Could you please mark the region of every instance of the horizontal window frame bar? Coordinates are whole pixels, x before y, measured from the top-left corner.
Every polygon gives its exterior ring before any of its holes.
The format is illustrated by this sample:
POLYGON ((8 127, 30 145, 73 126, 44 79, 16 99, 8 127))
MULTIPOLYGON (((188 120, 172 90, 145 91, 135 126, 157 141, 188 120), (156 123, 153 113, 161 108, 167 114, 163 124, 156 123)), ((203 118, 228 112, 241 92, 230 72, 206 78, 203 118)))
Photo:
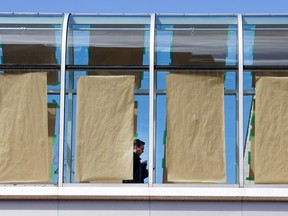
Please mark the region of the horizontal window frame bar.
POLYGON ((40 72, 34 70, 49 70, 56 71, 54 70, 60 71, 60 63, 59 65, 55 64, 37 64, 39 65, 33 64, 0 64, 0 70, 33 70, 30 72, 40 72))
MULTIPOLYGON (((154 69, 159 71, 172 70, 178 70, 190 72, 186 70, 207 70, 211 71, 224 70, 233 70, 238 71, 238 66, 230 66, 196 65, 179 65, 175 66, 171 65, 168 66, 164 65, 154 65, 154 69)), ((123 65, 108 66, 96 65, 66 65, 66 70, 82 70, 80 71, 87 70, 140 70, 149 71, 149 66, 147 65, 142 66, 128 65, 129 66, 123 65)), ((0 64, 0 70, 28 70, 26 69, 35 70, 43 69, 48 70, 60 70, 60 64, 0 64)), ((264 65, 266 66, 257 65, 253 66, 249 65, 250 66, 244 66, 245 73, 248 70, 283 70, 283 72, 288 69, 288 65, 264 65)))
MULTIPOLYGON (((259 28, 255 27, 251 27, 251 28, 243 26, 243 31, 251 30, 252 31, 276 31, 274 30, 279 31, 288 31, 288 28, 287 27, 283 28, 278 28, 280 27, 275 28, 271 27, 266 27, 268 28, 263 27, 259 28)), ((253 24, 248 24, 251 25, 253 24)))
POLYGON ((78 28, 71 27, 69 30, 72 31, 150 31, 150 28, 111 28, 113 27, 109 28, 80 28, 82 27, 78 28))
MULTIPOLYGON (((230 89, 226 89, 224 90, 224 94, 225 96, 229 96, 233 95, 236 96, 237 92, 236 88, 235 90, 230 89)), ((158 95, 166 95, 166 90, 163 89, 159 89, 155 91, 155 94, 158 95)), ((246 92, 246 94, 253 94, 249 92, 250 93, 246 92)))
POLYGON ((40 28, 24 27, 0 27, 0 31, 9 31, 11 30, 16 31, 14 30, 21 31, 28 31, 33 30, 34 32, 34 30, 38 31, 42 31, 46 30, 53 31, 57 30, 58 31, 62 31, 62 28, 42 28, 44 27, 40 28))
MULTIPOLYGON (((209 70, 209 72, 213 71, 222 70, 237 70, 238 72, 238 66, 222 66, 204 65, 188 65, 166 66, 156 65, 155 68, 155 70, 179 70, 183 71, 187 70, 209 70)), ((188 72, 190 71, 186 71, 188 72)))
MULTIPOLYGON (((137 95, 147 95, 148 97, 149 93, 149 90, 147 90, 135 89, 134 94, 137 95)), ((69 93, 70 94, 72 93, 73 95, 77 95, 77 90, 75 89, 67 89, 66 88, 65 93, 67 97, 69 93)))
POLYGON ((243 66, 244 72, 244 73, 248 71, 246 70, 254 70, 252 71, 257 70, 288 70, 288 65, 247 65, 245 66, 245 65, 243 66))
POLYGON ((251 95, 251 96, 255 95, 255 90, 243 90, 243 94, 244 96, 251 95))
MULTIPOLYGON (((198 31, 237 31, 237 30, 236 26, 235 28, 158 28, 155 30, 160 31, 193 31, 191 32, 198 31)), ((193 25, 195 24, 190 24, 193 25)))
POLYGON ((66 70, 74 70, 75 73, 75 70, 83 71, 84 70, 118 70, 144 70, 148 72, 149 70, 149 66, 132 66, 134 65, 124 66, 118 65, 108 66, 86 65, 66 65, 66 70))

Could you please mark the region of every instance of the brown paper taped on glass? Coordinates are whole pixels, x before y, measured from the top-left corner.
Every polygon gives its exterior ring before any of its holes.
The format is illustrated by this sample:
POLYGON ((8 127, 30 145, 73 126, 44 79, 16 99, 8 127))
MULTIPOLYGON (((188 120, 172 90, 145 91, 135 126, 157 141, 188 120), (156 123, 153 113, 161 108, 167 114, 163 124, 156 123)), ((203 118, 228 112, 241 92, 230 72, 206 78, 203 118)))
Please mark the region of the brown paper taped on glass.
MULTIPOLYGON (((39 28, 43 28, 43 25, 26 25, 19 24, 12 26, 16 29, 6 30, 1 33, 1 39, 3 59, 3 64, 56 64, 55 34, 55 30, 35 30, 35 29, 39 28), (28 30, 31 28, 35 28, 32 30, 28 30)), ((52 85, 58 82, 58 72, 51 71, 47 73, 47 84, 52 85)), ((54 25, 47 25, 44 27, 50 28, 54 28, 54 25)))
POLYGON ((50 183, 52 155, 52 150, 51 145, 48 141, 47 99, 47 77, 46 73, 26 73, 24 74, 0 74, 0 93, 1 91, 0 118, 1 125, 0 132, 0 182, 15 183, 50 183))
MULTIPOLYGON (((92 28, 107 28, 107 30, 99 30, 91 31, 90 34, 89 61, 89 65, 108 66, 143 66, 144 38, 144 32, 141 30, 137 30, 129 31, 129 34, 127 34, 127 30, 113 30, 113 28, 119 28, 118 26, 104 25, 96 26, 98 25, 93 25, 92 28)), ((141 74, 144 73, 140 71, 114 70, 105 70, 101 71, 89 71, 87 75, 131 75, 135 76, 135 84, 137 88, 141 88, 141 74)))
POLYGON ((288 139, 288 77, 256 77, 256 93, 255 124, 255 183, 288 183, 288 139))
POLYGON ((224 137, 224 84, 223 73, 219 74, 207 74, 195 73, 193 74, 168 74, 166 78, 167 92, 167 133, 166 156, 166 161, 167 181, 178 183, 207 183, 226 182, 225 144, 224 137))
POLYGON ((134 102, 134 76, 84 76, 78 78, 77 103, 76 148, 76 167, 75 180, 81 182, 109 182, 116 180, 133 179, 133 158, 134 102))
POLYGON ((275 70, 265 71, 261 70, 263 71, 253 71, 252 74, 252 87, 255 88, 256 77, 261 77, 259 76, 264 77, 288 77, 288 74, 287 70, 275 70))

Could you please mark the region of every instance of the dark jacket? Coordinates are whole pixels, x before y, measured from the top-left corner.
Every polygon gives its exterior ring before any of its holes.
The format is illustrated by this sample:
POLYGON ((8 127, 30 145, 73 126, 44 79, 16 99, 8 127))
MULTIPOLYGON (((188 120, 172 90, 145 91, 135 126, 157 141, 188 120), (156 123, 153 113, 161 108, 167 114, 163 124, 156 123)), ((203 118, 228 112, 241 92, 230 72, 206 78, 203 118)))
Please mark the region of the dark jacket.
POLYGON ((148 170, 146 168, 147 164, 146 163, 144 164, 141 163, 141 159, 134 151, 133 156, 133 165, 134 163, 133 170, 133 183, 144 183, 144 179, 148 177, 148 170))
POLYGON ((144 179, 148 177, 148 171, 146 167, 148 165, 145 163, 141 163, 141 159, 139 155, 137 155, 134 151, 133 153, 133 180, 123 180, 123 183, 144 183, 144 179))

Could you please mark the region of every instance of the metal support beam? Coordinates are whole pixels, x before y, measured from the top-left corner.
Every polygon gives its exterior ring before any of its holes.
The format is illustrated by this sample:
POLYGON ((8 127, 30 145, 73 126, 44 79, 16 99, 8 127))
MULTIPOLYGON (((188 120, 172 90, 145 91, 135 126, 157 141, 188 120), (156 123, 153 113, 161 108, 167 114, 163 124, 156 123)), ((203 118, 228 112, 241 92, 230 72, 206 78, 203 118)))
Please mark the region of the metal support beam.
POLYGON ((59 158, 58 179, 58 185, 59 187, 63 186, 63 171, 64 151, 64 125, 65 117, 64 119, 65 109, 65 84, 66 64, 66 49, 67 41, 68 23, 70 14, 64 14, 63 22, 63 26, 61 44, 61 75, 60 96, 60 118, 59 139, 59 158))
POLYGON ((238 182, 240 187, 244 187, 244 179, 243 160, 244 162, 243 156, 244 152, 243 145, 244 145, 243 140, 243 32, 242 19, 242 15, 238 13, 238 64, 239 66, 237 80, 237 92, 238 90, 237 99, 237 123, 238 121, 237 128, 237 143, 238 155, 237 153, 238 159, 237 161, 238 165, 238 171, 237 169, 238 177, 238 182))
POLYGON ((148 184, 151 188, 155 179, 155 171, 154 167, 155 163, 155 110, 155 102, 156 98, 155 93, 155 80, 154 63, 155 55, 154 57, 155 51, 155 14, 151 14, 150 27, 150 50, 149 75, 149 79, 150 83, 149 90, 149 173, 148 184))

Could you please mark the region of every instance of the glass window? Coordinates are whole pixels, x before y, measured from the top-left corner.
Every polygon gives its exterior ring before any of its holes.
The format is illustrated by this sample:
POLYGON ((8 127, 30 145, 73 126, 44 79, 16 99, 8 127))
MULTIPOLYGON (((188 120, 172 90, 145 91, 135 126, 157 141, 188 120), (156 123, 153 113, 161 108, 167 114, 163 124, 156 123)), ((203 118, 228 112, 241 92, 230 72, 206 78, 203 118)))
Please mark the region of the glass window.
POLYGON ((235 65, 237 64, 236 57, 237 53, 236 50, 236 40, 237 32, 236 21, 234 17, 227 17, 227 20, 223 21, 223 17, 214 17, 215 21, 212 17, 174 17, 173 19, 170 17, 163 17, 159 16, 156 23, 157 27, 157 52, 162 54, 157 57, 157 65, 199 65, 204 66, 211 65, 216 66, 235 65))
POLYGON ((244 138, 245 142, 244 167, 245 184, 287 184, 286 178, 287 174, 285 167, 286 159, 286 149, 287 132, 285 128, 287 111, 286 107, 287 89, 287 79, 288 75, 287 70, 279 70, 263 69, 261 70, 245 71, 244 82, 246 82, 244 92, 244 123, 245 133, 244 138))
POLYGON ((68 46, 71 51, 68 61, 70 65, 86 65, 109 66, 140 66, 149 64, 149 33, 150 17, 114 16, 71 16, 69 24, 69 42, 68 46))
POLYGON ((12 70, 0 72, 1 91, 2 93, 0 110, 1 128, 1 170, 0 183, 6 183, 57 184, 58 180, 58 155, 60 100, 60 84, 58 75, 61 74, 57 71, 39 72, 31 69, 26 71, 12 70))
POLYGON ((164 68, 156 72, 157 87, 156 96, 156 183, 220 183, 237 184, 236 139, 236 71, 224 70, 218 71, 214 69, 206 70, 202 67, 213 66, 219 66, 223 68, 237 65, 237 20, 234 16, 227 19, 220 17, 174 17, 158 16, 156 24, 156 35, 157 65, 164 68), (169 66, 173 66, 173 70, 168 70, 169 66), (211 149, 217 148, 217 152, 211 149), (164 66, 168 66, 166 71, 164 66))
POLYGON ((287 94, 286 86, 286 82, 288 74, 286 68, 280 68, 288 64, 287 53, 288 30, 287 32, 288 16, 243 16, 244 61, 246 69, 244 73, 244 138, 245 142, 244 165, 244 178, 246 184, 280 184, 287 183, 286 179, 287 173, 282 166, 286 161, 284 156, 286 149, 284 146, 287 138, 283 123, 285 121, 287 110, 284 108, 287 94))
MULTIPOLYGON (((166 95, 169 90, 165 89, 157 88, 157 101, 156 105, 157 109, 156 116, 157 116, 156 123, 156 183, 169 183, 169 180, 165 180, 166 175, 167 147, 172 144, 168 142, 169 133, 173 133, 172 136, 177 140, 184 136, 184 141, 180 143, 176 141, 177 148, 181 148, 186 149, 183 151, 193 151, 199 147, 197 157, 201 157, 201 153, 205 152, 209 146, 204 147, 200 140, 196 141, 197 135, 198 132, 193 123, 193 116, 190 118, 191 113, 199 113, 199 116, 205 116, 212 112, 223 109, 222 118, 218 119, 217 124, 215 117, 218 116, 214 113, 211 117, 211 119, 206 119, 210 124, 215 123, 214 127, 219 129, 218 133, 215 135, 217 138, 221 137, 221 130, 224 130, 223 136, 219 148, 222 148, 223 152, 219 152, 217 161, 224 160, 221 171, 225 170, 225 180, 218 182, 230 184, 237 184, 236 167, 237 162, 236 157, 236 100, 235 89, 231 92, 224 89, 224 83, 226 83, 230 80, 222 80, 222 95, 220 94, 209 99, 204 100, 205 95, 201 95, 205 91, 209 92, 214 91, 213 86, 209 86, 206 82, 205 88, 208 90, 199 91, 195 89, 190 91, 185 89, 193 88, 193 85, 197 88, 197 82, 197 77, 205 76, 205 73, 191 71, 184 73, 177 71, 164 72, 158 71, 156 76, 163 76, 166 80, 168 76, 173 75, 177 77, 177 75, 187 76, 184 80, 195 77, 195 84, 188 84, 189 86, 184 86, 183 79, 177 89, 170 89, 170 91, 176 91, 180 100, 176 96, 175 109, 176 119, 171 119, 172 124, 170 131, 167 131, 168 122, 167 113, 168 104, 166 95), (205 108, 205 101, 211 101, 210 105, 206 104, 209 108, 205 108), (197 104, 193 110, 193 104, 189 105, 188 101, 197 104), (180 94, 187 94, 182 101, 181 99, 180 94), (173 130, 177 129, 181 129, 175 135, 173 130), (197 143, 202 146, 194 147, 197 143), (223 98, 219 101, 214 98, 223 98), (198 103, 197 100, 203 101, 198 103), (180 113, 184 114, 184 118, 180 113), (220 106, 216 109, 217 105, 220 106), (185 118, 188 122, 184 121, 185 118), (193 101, 191 97, 194 97, 193 101), (203 112, 201 115, 201 109, 203 112)), ((212 140, 208 125, 205 126, 200 124, 198 125, 204 129, 198 136, 203 137, 207 136, 210 141, 212 140)), ((182 168, 190 159, 194 159, 192 155, 187 155, 182 152, 181 158, 182 168)), ((201 183, 208 182, 212 183, 213 179, 199 180, 189 180, 177 183, 201 183)), ((210 160, 202 158, 202 163, 197 164, 200 166, 210 160)), ((225 74, 221 73, 218 78, 221 80, 225 74)), ((215 143, 210 143, 211 146, 215 146, 215 143)), ((195 163, 190 160, 190 164, 195 163)), ((177 155, 178 150, 174 153, 177 155)), ((216 75, 217 71, 213 71, 216 75)), ((213 77, 213 73, 209 77, 213 77)), ((197 123, 197 118, 195 114, 196 121, 197 123)), ((189 168, 186 167, 186 172, 189 168)), ((216 155, 214 151, 214 156, 216 155)))
MULTIPOLYGON (((67 71, 67 79, 71 81, 66 91, 66 103, 65 120, 66 124, 65 131, 65 137, 67 137, 64 149, 64 182, 69 183, 121 183, 131 182, 131 176, 123 176, 129 167, 133 169, 133 139, 139 139, 145 143, 144 152, 141 156, 142 161, 148 161, 149 142, 148 129, 148 118, 149 100, 148 93, 149 73, 138 71, 130 71, 128 74, 116 75, 104 70, 99 73, 92 71, 67 71), (104 170, 108 170, 106 176, 102 176, 104 170), (80 106, 85 102, 85 106, 80 106), (141 84, 141 88, 137 87, 141 84), (128 180, 124 182, 121 180, 128 180)), ((144 182, 149 180, 145 177, 144 182)))
MULTIPOLYGON (((69 183, 124 183, 134 181, 135 173, 132 166, 136 167, 133 144, 133 140, 139 139, 145 143, 144 153, 141 155, 142 161, 148 160, 148 144, 149 77, 148 67, 149 61, 150 16, 90 16, 72 15, 69 21, 67 66, 70 70, 66 74, 66 103, 65 120, 66 124, 65 131, 66 140, 64 150, 64 182, 69 183), (88 119, 93 123, 89 129, 85 127, 88 119), (82 158, 90 159, 94 163, 87 166, 88 161, 82 158), (84 143, 83 138, 88 137, 85 133, 92 134, 84 143), (85 109, 89 106, 92 110, 89 114, 85 109), (87 104, 86 108, 80 105, 85 102, 87 104), (81 157, 81 154, 89 154, 87 157, 81 157), (94 93, 89 92, 91 88, 95 89, 94 93), (103 94, 103 99, 97 96, 103 94), (126 95, 129 99, 121 98, 126 95), (130 85, 120 84, 122 82, 130 85), (115 113, 118 108, 119 113, 115 113), (107 172, 102 171, 111 169, 107 172), (124 81, 120 79, 129 79, 124 81), (81 130, 84 125, 85 129, 81 130)), ((144 182, 149 181, 146 176, 144 182)))
POLYGON ((63 15, 55 15, 51 16, 47 15, 41 15, 0 15, 0 40, 1 46, 0 50, 1 60, 1 64, 36 64, 53 65, 60 64, 60 54, 61 36, 63 15))
POLYGON ((61 34, 62 30, 63 14, 59 15, 21 14, 0 14, 0 63, 4 69, 0 73, 1 91, 3 94, 1 100, 7 103, 1 103, 0 109, 1 126, 5 128, 1 134, 1 150, 6 149, 1 154, 2 174, 0 183, 46 184, 57 184, 58 180, 59 142, 60 94, 60 72, 56 69, 51 70, 51 64, 58 68, 60 63, 61 34), (7 113, 7 105, 10 113, 7 113), (22 68, 30 68, 25 70, 22 68))
POLYGON ((244 50, 244 65, 247 66, 251 65, 255 66, 268 65, 272 65, 276 66, 288 64, 288 47, 287 43, 288 39, 288 16, 244 16, 243 19, 244 50))

